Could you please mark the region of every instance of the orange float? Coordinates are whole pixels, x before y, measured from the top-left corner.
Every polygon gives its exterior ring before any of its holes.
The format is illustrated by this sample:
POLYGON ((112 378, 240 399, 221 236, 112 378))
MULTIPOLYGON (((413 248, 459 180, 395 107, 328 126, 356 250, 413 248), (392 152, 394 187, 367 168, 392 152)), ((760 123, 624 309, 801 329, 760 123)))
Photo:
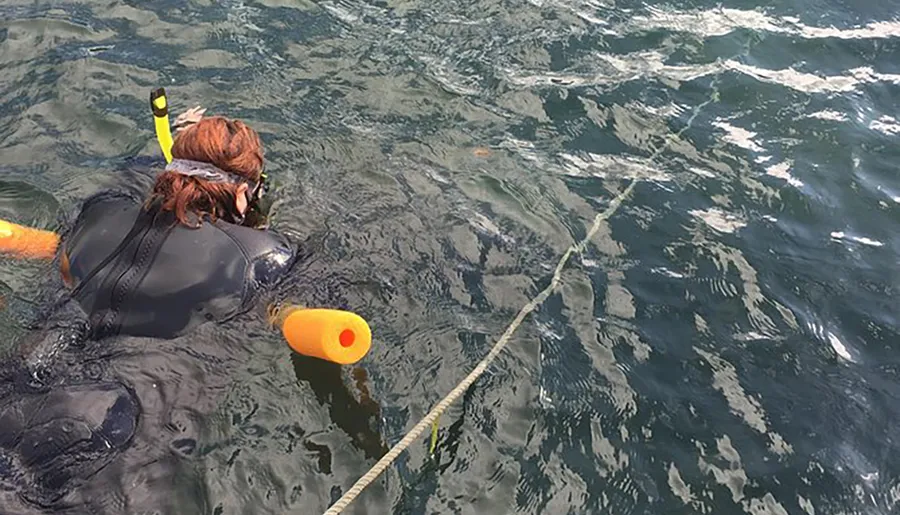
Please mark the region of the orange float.
POLYGON ((366 355, 371 347, 372 335, 367 322, 360 316, 351 312, 333 309, 309 309, 298 306, 291 306, 279 310, 276 319, 289 346, 297 353, 345 365, 356 363, 366 355))
POLYGON ((20 258, 33 259, 43 259, 52 260, 55 256, 59 243, 59 236, 56 232, 27 227, 0 219, 0 253, 10 254, 20 258))

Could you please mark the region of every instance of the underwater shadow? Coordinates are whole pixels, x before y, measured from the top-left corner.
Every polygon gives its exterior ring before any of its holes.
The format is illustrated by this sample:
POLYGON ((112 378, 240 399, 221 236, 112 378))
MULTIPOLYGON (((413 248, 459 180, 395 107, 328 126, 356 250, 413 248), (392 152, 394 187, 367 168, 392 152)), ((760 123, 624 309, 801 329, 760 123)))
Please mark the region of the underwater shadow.
POLYGON ((309 382, 320 405, 328 405, 331 420, 350 437, 355 447, 363 451, 368 459, 377 459, 387 453, 388 449, 380 433, 376 428, 380 419, 380 406, 371 399, 367 384, 367 372, 362 367, 353 367, 349 372, 358 393, 358 399, 350 389, 342 376, 342 369, 341 365, 314 358, 292 353, 291 359, 298 382, 309 382))

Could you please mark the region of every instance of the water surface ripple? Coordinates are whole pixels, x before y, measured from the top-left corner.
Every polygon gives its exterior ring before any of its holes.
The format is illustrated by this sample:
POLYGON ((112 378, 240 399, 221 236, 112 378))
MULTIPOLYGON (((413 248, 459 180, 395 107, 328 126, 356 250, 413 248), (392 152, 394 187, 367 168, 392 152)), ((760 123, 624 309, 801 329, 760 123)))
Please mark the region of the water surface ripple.
MULTIPOLYGON (((900 509, 899 402, 900 176, 897 172, 900 86, 900 24, 895 3, 815 1, 654 3, 587 0, 289 0, 8 2, 0 8, 0 217, 52 228, 56 212, 103 188, 135 183, 129 159, 157 153, 146 98, 151 87, 165 86, 177 110, 194 105, 247 120, 262 132, 279 199, 275 226, 303 244, 307 256, 280 295, 305 304, 354 309, 370 321, 377 340, 366 360, 343 371, 293 355, 257 314, 171 343, 116 342, 108 369, 148 392, 144 433, 118 480, 88 483, 94 513, 151 510, 176 513, 318 513, 336 499, 478 362, 524 304, 547 285, 560 256, 632 180, 635 191, 564 271, 561 287, 518 330, 507 352, 442 420, 438 451, 432 459, 424 438, 350 508, 349 513, 678 513, 753 514, 892 513, 900 509), (182 433, 192 433, 197 450, 184 452, 182 433)), ((48 271, 3 259, 0 268, 5 304, 26 309, 48 271)), ((22 331, 9 308, 0 322, 6 342, 22 331)), ((15 495, 2 484, 0 504, 13 507, 15 495)))

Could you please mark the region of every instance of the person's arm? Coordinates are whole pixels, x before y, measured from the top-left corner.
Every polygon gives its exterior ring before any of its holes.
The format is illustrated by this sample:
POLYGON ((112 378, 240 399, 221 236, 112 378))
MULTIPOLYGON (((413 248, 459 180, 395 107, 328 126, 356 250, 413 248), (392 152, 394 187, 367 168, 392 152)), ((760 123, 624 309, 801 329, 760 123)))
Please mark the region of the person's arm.
POLYGON ((60 292, 55 299, 41 308, 37 316, 27 327, 28 331, 16 343, 17 352, 22 358, 34 377, 40 379, 41 373, 51 365, 61 352, 73 345, 77 345, 89 337, 91 328, 89 318, 75 299, 68 296, 68 292, 60 292))
POLYGON ((95 204, 111 199, 128 198, 136 202, 140 201, 134 193, 126 191, 106 190, 94 194, 86 199, 75 210, 60 212, 58 223, 59 231, 33 228, 0 219, 0 254, 23 259, 51 261, 56 257, 59 250, 63 247, 62 242, 66 240, 71 236, 70 232, 74 229, 85 212, 95 204))

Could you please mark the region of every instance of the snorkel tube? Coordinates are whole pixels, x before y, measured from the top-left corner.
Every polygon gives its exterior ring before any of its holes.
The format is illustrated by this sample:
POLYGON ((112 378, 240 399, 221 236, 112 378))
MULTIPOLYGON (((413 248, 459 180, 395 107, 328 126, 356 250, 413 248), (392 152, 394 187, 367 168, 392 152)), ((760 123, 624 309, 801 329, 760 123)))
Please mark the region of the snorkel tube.
POLYGON ((151 91, 150 97, 151 109, 153 114, 156 137, 167 163, 171 163, 172 159, 172 154, 173 140, 170 127, 168 115, 168 105, 164 87, 151 91))

